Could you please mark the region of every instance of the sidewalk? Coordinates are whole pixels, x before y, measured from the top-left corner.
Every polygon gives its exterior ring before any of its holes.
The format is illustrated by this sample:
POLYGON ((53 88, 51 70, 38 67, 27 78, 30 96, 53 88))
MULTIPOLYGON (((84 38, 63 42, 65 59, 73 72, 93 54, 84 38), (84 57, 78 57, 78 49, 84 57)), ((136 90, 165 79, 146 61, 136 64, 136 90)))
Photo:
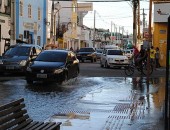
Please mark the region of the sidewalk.
POLYGON ((61 130, 164 130, 163 108, 165 89, 165 78, 150 79, 149 86, 147 83, 145 78, 142 79, 139 77, 136 78, 126 78, 128 79, 120 78, 111 78, 106 84, 102 84, 103 87, 95 91, 90 92, 82 97, 81 97, 79 101, 75 104, 76 108, 72 109, 64 110, 50 117, 47 121, 51 121, 62 122, 61 130))

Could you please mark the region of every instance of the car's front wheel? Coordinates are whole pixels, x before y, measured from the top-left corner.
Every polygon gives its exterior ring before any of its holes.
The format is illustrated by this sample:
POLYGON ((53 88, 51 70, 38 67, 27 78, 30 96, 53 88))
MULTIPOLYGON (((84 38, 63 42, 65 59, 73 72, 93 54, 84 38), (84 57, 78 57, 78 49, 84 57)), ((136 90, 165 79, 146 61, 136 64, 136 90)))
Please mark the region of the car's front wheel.
POLYGON ((67 82, 68 80, 68 74, 66 73, 64 73, 61 81, 57 82, 60 84, 63 84, 67 82))

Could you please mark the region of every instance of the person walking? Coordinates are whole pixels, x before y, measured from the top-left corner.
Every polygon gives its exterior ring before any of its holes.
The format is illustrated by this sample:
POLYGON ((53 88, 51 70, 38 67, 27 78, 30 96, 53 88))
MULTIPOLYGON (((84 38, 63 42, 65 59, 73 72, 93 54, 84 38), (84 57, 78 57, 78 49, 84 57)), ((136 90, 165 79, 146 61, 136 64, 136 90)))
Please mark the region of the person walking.
POLYGON ((137 47, 135 46, 133 46, 133 59, 134 61, 133 62, 135 63, 137 58, 139 54, 139 51, 137 47))
POLYGON ((160 66, 159 60, 160 56, 160 52, 158 47, 156 47, 155 60, 156 64, 156 68, 159 68, 160 66))
POLYGON ((144 48, 142 44, 141 46, 141 50, 139 52, 138 56, 136 60, 135 65, 142 70, 142 62, 146 60, 147 58, 147 52, 144 48))
POLYGON ((150 51, 150 62, 153 66, 154 69, 156 69, 155 63, 156 65, 155 61, 155 57, 156 51, 153 46, 151 46, 150 51))
POLYGON ((74 51, 72 46, 71 48, 70 46, 70 51, 74 51))

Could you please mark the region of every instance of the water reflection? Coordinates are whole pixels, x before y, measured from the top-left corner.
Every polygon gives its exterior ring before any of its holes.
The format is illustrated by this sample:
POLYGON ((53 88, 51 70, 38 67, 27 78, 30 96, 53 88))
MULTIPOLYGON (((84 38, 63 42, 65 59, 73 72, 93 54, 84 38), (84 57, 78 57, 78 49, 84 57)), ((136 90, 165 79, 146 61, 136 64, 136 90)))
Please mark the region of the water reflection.
POLYGON ((150 78, 149 80, 149 84, 147 80, 147 78, 141 77, 137 77, 132 79, 132 90, 133 90, 137 91, 138 95, 140 92, 140 96, 145 96, 146 100, 146 102, 148 110, 149 110, 150 107, 154 107, 160 109, 162 109, 164 103, 165 97, 165 78, 150 78))

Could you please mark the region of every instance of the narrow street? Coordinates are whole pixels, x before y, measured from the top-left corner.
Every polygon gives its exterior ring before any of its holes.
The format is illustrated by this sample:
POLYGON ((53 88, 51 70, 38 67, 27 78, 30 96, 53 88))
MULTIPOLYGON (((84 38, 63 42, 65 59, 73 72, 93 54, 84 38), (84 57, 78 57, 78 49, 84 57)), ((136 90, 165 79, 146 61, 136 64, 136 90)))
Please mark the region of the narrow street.
MULTIPOLYGON (((0 77, 0 104, 3 104, 12 100, 17 99, 22 97, 25 99, 26 107, 30 116, 33 120, 42 121, 51 121, 62 122, 61 129, 62 130, 114 130, 118 129, 125 130, 148 130, 152 129, 157 130, 163 130, 163 114, 163 109, 165 90, 165 77, 150 77, 149 83, 145 77, 126 77, 123 74, 123 70, 114 69, 110 69, 100 68, 99 64, 95 63, 81 63, 80 66, 81 71, 79 77, 75 79, 70 80, 66 83, 62 85, 53 84, 47 84, 37 83, 33 85, 27 85, 24 77, 0 77), (122 76, 110 76, 120 74, 121 72, 122 76)), ((158 70, 160 75, 164 75, 165 71, 163 70, 158 70)))

